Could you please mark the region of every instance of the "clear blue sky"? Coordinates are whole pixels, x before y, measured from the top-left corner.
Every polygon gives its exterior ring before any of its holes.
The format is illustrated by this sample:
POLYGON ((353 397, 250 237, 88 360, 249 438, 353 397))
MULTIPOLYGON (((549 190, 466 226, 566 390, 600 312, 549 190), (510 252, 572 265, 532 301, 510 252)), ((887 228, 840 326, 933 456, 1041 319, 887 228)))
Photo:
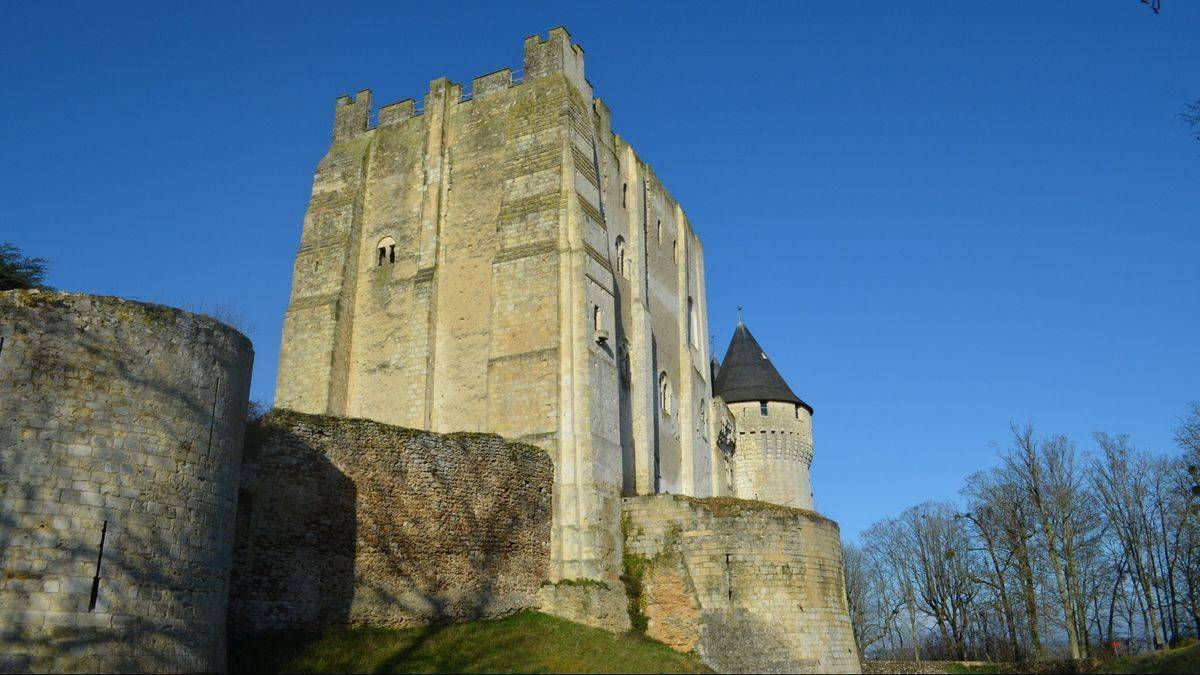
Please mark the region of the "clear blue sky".
POLYGON ((271 400, 291 267, 315 165, 328 145, 334 98, 367 87, 383 103, 421 95, 436 76, 461 81, 522 62, 522 37, 563 23, 586 50, 588 77, 613 111, 614 126, 667 183, 705 243, 711 325, 722 354, 743 303, 748 324, 797 392, 815 406, 817 502, 849 535, 918 501, 954 496, 964 476, 994 462, 990 441, 1005 441, 1009 420, 1033 420, 1042 430, 1068 433, 1088 447, 1092 430, 1130 433, 1142 447, 1166 451, 1175 419, 1200 392, 1200 149, 1175 116, 1200 94, 1200 2, 1164 0, 1160 16, 1136 1, 944 2, 687 3, 671 6, 566 3, 458 6, 436 3, 211 4, 3 3, 0 7, 0 134, 5 156, 0 168, 0 238, 51 260, 53 286, 183 305, 236 305, 249 315, 257 356, 253 397, 271 400))

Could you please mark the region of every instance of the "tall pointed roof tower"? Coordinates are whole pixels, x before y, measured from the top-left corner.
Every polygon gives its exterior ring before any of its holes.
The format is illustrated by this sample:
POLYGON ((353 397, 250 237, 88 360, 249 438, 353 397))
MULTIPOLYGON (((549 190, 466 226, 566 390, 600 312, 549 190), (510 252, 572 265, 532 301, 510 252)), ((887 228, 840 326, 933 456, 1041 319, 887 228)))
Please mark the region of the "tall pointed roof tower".
POLYGON ((813 409, 793 392, 744 323, 739 320, 723 361, 720 365, 713 391, 727 403, 758 401, 770 401, 794 403, 806 409, 811 416, 813 409))

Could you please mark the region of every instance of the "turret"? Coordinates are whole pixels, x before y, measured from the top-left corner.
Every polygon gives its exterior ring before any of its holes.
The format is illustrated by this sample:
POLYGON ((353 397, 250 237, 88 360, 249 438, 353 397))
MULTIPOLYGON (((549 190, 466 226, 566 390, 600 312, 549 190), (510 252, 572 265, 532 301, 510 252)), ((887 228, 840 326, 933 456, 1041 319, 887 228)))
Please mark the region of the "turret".
POLYGON ((715 380, 714 394, 723 400, 736 420, 737 437, 734 458, 734 493, 739 498, 758 500, 809 510, 814 509, 810 480, 810 469, 812 458, 812 408, 793 392, 745 325, 739 321, 715 380))

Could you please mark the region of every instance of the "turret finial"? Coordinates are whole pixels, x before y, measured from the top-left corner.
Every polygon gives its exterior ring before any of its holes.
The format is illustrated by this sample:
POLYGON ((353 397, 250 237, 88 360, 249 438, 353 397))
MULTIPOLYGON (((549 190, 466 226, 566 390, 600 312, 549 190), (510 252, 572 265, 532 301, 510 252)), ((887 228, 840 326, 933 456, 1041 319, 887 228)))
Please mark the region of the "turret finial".
POLYGON ((741 325, 743 324, 743 318, 742 314, 743 310, 743 307, 739 305, 737 308, 738 310, 738 324, 741 325))

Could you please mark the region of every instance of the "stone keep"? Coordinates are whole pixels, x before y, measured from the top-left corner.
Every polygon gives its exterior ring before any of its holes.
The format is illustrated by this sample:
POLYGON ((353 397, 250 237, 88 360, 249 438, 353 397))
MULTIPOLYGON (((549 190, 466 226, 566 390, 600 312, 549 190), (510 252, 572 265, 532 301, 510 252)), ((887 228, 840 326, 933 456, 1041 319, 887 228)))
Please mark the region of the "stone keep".
POLYGON ((0 645, 0 670, 167 671, 218 671, 225 666, 225 622, 239 466, 253 354, 249 340, 236 331, 211 319, 166 307, 86 295, 33 290, 0 292, 0 645))
POLYGON ((412 99, 382 106, 372 127, 370 91, 337 100, 332 145, 318 166, 293 272, 292 292, 284 324, 276 404, 296 411, 357 417, 437 432, 488 431, 550 451, 556 469, 550 579, 591 578, 619 585, 621 495, 666 491, 709 496, 715 491, 714 454, 705 417, 711 394, 702 248, 681 209, 629 145, 611 131, 609 111, 584 77, 583 50, 560 28, 525 40, 523 80, 506 69, 473 80, 469 94, 447 79, 434 80, 419 107, 412 99))

